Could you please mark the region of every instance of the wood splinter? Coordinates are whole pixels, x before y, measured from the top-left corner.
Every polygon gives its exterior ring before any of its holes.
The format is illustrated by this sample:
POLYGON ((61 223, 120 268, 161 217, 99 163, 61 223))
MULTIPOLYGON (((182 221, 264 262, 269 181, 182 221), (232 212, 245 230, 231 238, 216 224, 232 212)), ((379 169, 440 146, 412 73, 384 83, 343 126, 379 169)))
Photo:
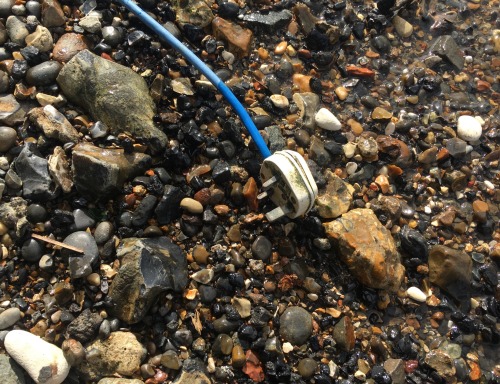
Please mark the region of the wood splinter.
POLYGON ((32 234, 31 236, 36 239, 64 248, 78 253, 84 254, 84 250, 81 249, 70 245, 65 244, 56 240, 54 240, 48 237, 39 235, 37 234, 32 234))

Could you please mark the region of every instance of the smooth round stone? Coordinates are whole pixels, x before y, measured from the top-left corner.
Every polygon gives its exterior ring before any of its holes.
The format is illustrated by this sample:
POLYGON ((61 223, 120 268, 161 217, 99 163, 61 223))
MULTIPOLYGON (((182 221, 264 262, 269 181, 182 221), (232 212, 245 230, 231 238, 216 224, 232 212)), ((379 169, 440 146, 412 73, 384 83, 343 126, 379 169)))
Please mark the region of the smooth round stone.
POLYGON ((426 294, 417 287, 411 287, 407 289, 407 293, 409 297, 416 301, 421 302, 425 302, 427 297, 426 294))
POLYGON ((123 38, 123 34, 121 29, 111 26, 106 26, 102 28, 101 32, 105 43, 113 47, 117 45, 121 42, 123 38))
POLYGON ((244 350, 242 346, 238 344, 233 347, 232 354, 231 353, 233 367, 239 368, 243 366, 245 363, 246 359, 244 350))
POLYGON ((0 152, 6 152, 10 150, 16 144, 17 138, 17 132, 15 129, 8 127, 2 126, 4 127, 0 127, 0 152))
POLYGON ((316 125, 323 129, 333 131, 337 131, 341 129, 341 123, 337 118, 332 112, 325 108, 321 108, 315 115, 315 121, 316 125))
POLYGON ((26 37, 25 41, 28 46, 32 46, 36 48, 41 52, 46 52, 50 51, 53 47, 53 40, 50 31, 46 28, 40 25, 38 25, 35 31, 31 34, 26 37))
MULTIPOLYGON (((69 270, 72 278, 80 278, 88 276, 92 273, 92 265, 97 259, 99 254, 97 244, 94 238, 88 233, 84 231, 78 231, 71 234, 64 239, 63 243, 80 249, 84 251, 83 255, 79 254, 75 256, 69 256, 69 270)), ((71 255, 74 253, 70 252, 68 253, 71 255)))
POLYGON ((61 349, 28 332, 20 330, 12 330, 5 336, 4 346, 7 352, 37 383, 52 384, 58 384, 63 382, 69 373, 70 367, 61 349))
POLYGON ((388 111, 385 109, 381 107, 376 107, 372 112, 371 116, 373 120, 377 120, 378 121, 382 120, 382 121, 391 119, 393 117, 393 113, 388 111))
POLYGON ((301 345, 305 343, 312 334, 312 316, 304 308, 293 306, 286 309, 280 318, 280 334, 283 339, 294 345, 301 345))
POLYGON ((213 353, 217 355, 226 355, 226 356, 231 354, 233 347, 233 341, 231 337, 229 335, 225 334, 219 334, 214 341, 212 349, 213 353))
POLYGON ((203 205, 199 202, 191 198, 183 198, 180 203, 180 207, 189 212, 195 214, 199 214, 203 212, 203 205))
POLYGON ((112 223, 108 221, 103 221, 98 224, 95 230, 94 235, 95 240, 98 245, 101 245, 107 242, 112 237, 114 232, 114 228, 112 223))
POLYGON ((24 5, 20 4, 21 5, 14 5, 11 10, 13 15, 20 16, 24 16, 26 12, 26 9, 24 5))
POLYGON ((460 139, 470 142, 474 142, 479 140, 482 134, 482 128, 480 122, 475 118, 471 116, 464 115, 459 117, 457 121, 457 134, 460 139))
POLYGON ((161 364, 165 367, 169 369, 178 370, 180 367, 180 362, 176 352, 171 350, 164 352, 161 358, 161 364))
POLYGON ((314 359, 310 358, 305 358, 301 360, 300 361, 298 365, 298 371, 301 376, 306 379, 307 379, 313 376, 316 371, 318 367, 317 363, 314 359))
POLYGON ((289 101, 285 96, 277 94, 274 94, 270 96, 270 99, 274 106, 280 109, 284 109, 288 108, 289 104, 289 101))
POLYGON ((411 36, 413 32, 413 26, 407 21, 399 16, 396 15, 392 20, 394 26, 396 30, 396 31, 401 37, 406 38, 411 36))
POLYGON ((21 252, 23 259, 29 262, 38 262, 42 256, 43 254, 43 249, 41 245, 35 240, 34 239, 30 239, 25 241, 21 249, 21 252))
POLYGON ((27 218, 32 224, 43 222, 46 220, 47 216, 47 212, 45 208, 42 205, 38 204, 31 204, 27 209, 27 218))
POLYGON ((271 257, 272 251, 272 244, 266 237, 261 235, 256 238, 251 247, 252 255, 256 258, 260 260, 267 260, 271 257))
POLYGON ((88 48, 87 40, 82 34, 72 33, 66 33, 59 38, 56 43, 52 52, 53 54, 53 59, 59 62, 67 62, 75 55, 79 52, 83 50, 88 48))
POLYGON ((56 61, 47 61, 30 68, 26 74, 26 79, 29 84, 38 86, 54 84, 57 77, 59 73, 62 68, 62 64, 56 61))
POLYGON ((88 283, 93 286, 99 286, 101 282, 101 279, 99 274, 97 273, 92 273, 86 277, 88 283))
POLYGON ((15 16, 9 16, 5 24, 6 29, 11 41, 23 47, 25 43, 25 38, 29 35, 29 31, 26 26, 21 17, 15 16))
POLYGON ((15 4, 15 0, 0 0, 0 17, 5 17, 10 15, 12 6, 15 4))
POLYGON ((26 2, 25 6, 28 13, 37 17, 38 18, 40 18, 41 10, 41 5, 38 1, 32 0, 30 0, 26 2))
POLYGON ((382 35, 378 35, 371 39, 371 45, 379 52, 385 53, 390 51, 391 47, 391 44, 388 38, 382 35))
POLYGON ((4 330, 12 326, 18 321, 21 319, 21 311, 17 308, 9 308, 0 314, 0 330, 4 330))
POLYGON ((81 209, 76 209, 73 211, 74 219, 74 225, 76 230, 84 230, 90 227, 93 227, 95 223, 95 220, 89 216, 81 209))

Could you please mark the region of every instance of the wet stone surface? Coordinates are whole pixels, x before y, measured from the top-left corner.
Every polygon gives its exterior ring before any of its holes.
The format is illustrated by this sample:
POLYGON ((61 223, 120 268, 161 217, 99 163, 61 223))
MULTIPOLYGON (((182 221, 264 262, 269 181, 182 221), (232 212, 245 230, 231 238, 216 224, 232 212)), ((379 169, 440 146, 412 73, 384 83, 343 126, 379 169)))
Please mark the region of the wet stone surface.
POLYGON ((215 71, 243 104, 272 152, 289 148, 305 158, 318 187, 318 197, 307 216, 268 222, 264 214, 276 207, 268 197, 259 200, 261 156, 240 119, 214 85, 118 2, 56 0, 0 1, 0 377, 7 383, 242 383, 398 384, 465 383, 495 384, 499 381, 500 258, 499 87, 500 20, 497 1, 315 1, 311 2, 141 1, 140 5, 215 71))

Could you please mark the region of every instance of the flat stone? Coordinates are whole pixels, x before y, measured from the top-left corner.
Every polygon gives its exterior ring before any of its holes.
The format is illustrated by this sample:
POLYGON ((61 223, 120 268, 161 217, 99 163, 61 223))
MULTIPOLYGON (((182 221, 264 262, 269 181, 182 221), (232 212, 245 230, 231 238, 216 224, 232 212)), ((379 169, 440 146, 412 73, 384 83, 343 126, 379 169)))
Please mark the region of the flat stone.
POLYGON ((312 317, 308 311, 300 307, 293 306, 287 308, 281 316, 280 319, 280 335, 284 340, 289 342, 294 345, 302 345, 308 340, 312 333, 312 317))
POLYGON ((17 308, 13 307, 15 308, 9 308, 4 311, 0 314, 0 330, 4 330, 12 326, 18 321, 21 319, 21 311, 17 308))
POLYGON ((384 121, 392 119, 393 113, 381 107, 375 107, 372 112, 371 115, 372 119, 376 121, 384 121))
POLYGON ((429 53, 434 54, 446 60, 452 64, 459 70, 463 69, 465 59, 463 54, 459 47, 451 35, 442 35, 437 38, 429 47, 429 53))
POLYGON ((131 69, 100 57, 86 50, 76 54, 63 68, 57 78, 57 82, 68 99, 88 111, 93 118, 102 122, 108 126, 112 134, 117 135, 121 133, 128 132, 137 140, 143 141, 148 144, 153 153, 160 153, 165 149, 167 142, 167 136, 153 124, 153 117, 156 112, 154 103, 150 95, 148 86, 143 78, 131 69))
POLYGON ((92 13, 88 15, 83 17, 79 22, 79 26, 83 28, 86 31, 90 33, 96 34, 100 32, 101 30, 101 23, 99 17, 95 14, 92 13))
POLYGON ((125 154, 122 149, 105 149, 94 146, 88 143, 80 143, 73 150, 72 158, 74 182, 79 192, 85 194, 95 197, 103 197, 119 191, 125 181, 129 178, 143 174, 149 167, 151 160, 149 156, 142 153, 125 154))
POLYGON ((444 290, 458 302, 462 303, 467 309, 470 305, 471 286, 470 288, 472 273, 472 258, 464 252, 447 247, 443 245, 435 245, 430 249, 429 256, 429 279, 431 283, 435 284, 444 290))
POLYGON ((117 250, 117 256, 121 261, 121 266, 111 285, 109 296, 113 300, 114 306, 112 310, 115 316, 130 324, 139 322, 144 317, 151 306, 156 300, 159 294, 169 290, 180 293, 185 287, 188 281, 187 274, 187 261, 180 248, 165 237, 155 238, 127 238, 122 241, 117 250))
POLYGON ((281 11, 258 12, 254 12, 243 15, 242 19, 246 22, 251 26, 255 27, 259 27, 265 30, 270 32, 274 32, 278 29, 285 27, 289 23, 293 16, 291 12, 287 10, 279 10, 281 11))
POLYGON ((65 358, 61 349, 28 332, 20 330, 14 330, 7 333, 4 342, 4 346, 7 352, 30 376, 36 383, 53 384, 59 384, 63 382, 69 373, 70 367, 65 358))
POLYGON ((226 20, 220 17, 215 17, 212 22, 213 35, 218 39, 220 39, 228 43, 228 50, 236 56, 239 57, 245 57, 249 55, 251 45, 253 38, 252 30, 243 28, 237 24, 226 20))
POLYGON ((22 182, 23 197, 34 200, 41 200, 52 199, 56 197, 55 185, 50 176, 48 169, 48 162, 39 152, 35 144, 33 143, 26 143, 21 152, 14 162, 14 168, 18 176, 21 178, 22 182))
POLYGON ((46 105, 48 106, 33 109, 26 115, 29 122, 39 129, 43 131, 44 135, 50 138, 64 143, 71 142, 77 143, 79 139, 79 135, 77 131, 66 118, 66 117, 51 105, 46 105))
POLYGON ((52 53, 52 59, 56 61, 64 63, 69 61, 74 56, 79 52, 90 48, 90 43, 84 35, 75 33, 66 33, 59 38, 54 46, 52 53))
POLYGON ((0 123, 4 123, 5 122, 18 111, 20 110, 21 106, 17 101, 13 95, 10 94, 5 96, 0 97, 0 123))
POLYGON ((354 209, 344 214, 337 220, 323 224, 328 238, 338 247, 342 261, 346 264, 352 274, 363 284, 371 288, 393 291, 398 290, 404 277, 405 270, 400 261, 400 257, 391 234, 379 221, 371 209, 354 209))
POLYGON ((406 375, 404 368, 405 364, 402 359, 395 359, 389 358, 384 363, 384 368, 390 376, 392 380, 393 384, 404 384, 406 375))
POLYGON ((318 195, 316 202, 318 213, 322 218, 328 219, 337 218, 348 211, 353 199, 354 188, 349 184, 345 183, 341 178, 329 171, 328 170, 326 175, 328 182, 324 192, 318 195))

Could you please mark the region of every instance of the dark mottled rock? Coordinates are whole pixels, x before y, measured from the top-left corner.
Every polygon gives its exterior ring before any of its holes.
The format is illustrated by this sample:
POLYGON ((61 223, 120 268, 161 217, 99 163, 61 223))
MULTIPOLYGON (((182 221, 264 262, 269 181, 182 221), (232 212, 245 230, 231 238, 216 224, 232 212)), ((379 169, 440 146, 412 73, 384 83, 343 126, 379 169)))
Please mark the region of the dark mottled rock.
POLYGON ((312 334, 312 318, 308 311, 300 307, 294 306, 286 309, 280 318, 280 334, 283 339, 294 345, 301 345, 305 343, 312 334))
POLYGON ((464 252, 447 247, 443 245, 435 245, 430 249, 429 256, 429 280, 444 290, 457 301, 466 305, 466 308, 470 306, 471 287, 470 286, 472 274, 472 258, 464 252))
POLYGON ((156 196, 152 195, 147 195, 141 201, 137 207, 134 211, 132 218, 132 225, 138 227, 142 227, 146 225, 148 221, 151 217, 155 207, 157 201, 156 196))
POLYGON ((174 384, 211 384, 212 380, 207 376, 205 365, 201 360, 192 358, 184 360, 181 373, 177 377, 173 383, 174 384))
POLYGON ((74 148, 72 157, 73 163, 74 182, 79 192, 98 198, 117 192, 121 189, 125 180, 143 173, 149 167, 151 159, 149 156, 141 153, 126 154, 122 149, 105 149, 97 147, 87 143, 81 143, 74 148))
POLYGON ((14 197, 8 202, 3 202, 0 205, 0 222, 4 223, 7 227, 13 230, 16 237, 22 237, 25 233, 29 226, 29 223, 26 217, 28 204, 23 198, 19 197, 14 197))
POLYGON ((121 259, 122 263, 117 275, 114 279, 109 294, 114 303, 113 312, 120 319, 128 323, 137 323, 143 318, 160 293, 169 290, 179 292, 183 290, 187 283, 187 261, 180 248, 165 237, 155 238, 128 238, 123 240, 117 250, 117 257, 121 259))
POLYGON ((274 32, 278 29, 285 27, 290 21, 292 17, 292 13, 287 10, 282 10, 278 11, 260 12, 255 12, 243 15, 242 19, 250 25, 250 26, 259 27, 270 32, 274 32))
POLYGON ((74 56, 63 68, 57 78, 57 82, 68 99, 86 109, 95 120, 100 120, 110 128, 111 133, 117 135, 123 132, 130 132, 136 139, 145 141, 150 147, 152 152, 158 153, 164 150, 167 142, 167 136, 153 124, 153 118, 155 111, 155 106, 146 83, 143 78, 132 70, 128 68, 95 55, 87 50, 83 50, 74 56))
POLYGON ((33 200, 42 200, 51 199, 56 196, 55 185, 50 176, 48 168, 48 162, 39 152, 35 144, 33 143, 26 143, 21 152, 14 162, 14 167, 17 174, 21 179, 23 183, 23 197, 33 200))
POLYGON ((165 185, 163 195, 160 200, 155 210, 155 215, 159 225, 164 225, 170 223, 181 216, 180 202, 185 196, 181 189, 177 187, 170 185, 165 185))
POLYGON ((69 324, 67 328, 67 334, 71 337, 81 342, 82 343, 86 343, 94 339, 96 335, 103 320, 98 313, 94 313, 89 309, 85 309, 82 313, 69 324))
POLYGON ((429 52, 438 56, 446 60, 455 66, 458 70, 462 70, 464 63, 464 55, 455 41, 451 35, 443 35, 445 36, 440 36, 431 44, 429 48, 429 52))

